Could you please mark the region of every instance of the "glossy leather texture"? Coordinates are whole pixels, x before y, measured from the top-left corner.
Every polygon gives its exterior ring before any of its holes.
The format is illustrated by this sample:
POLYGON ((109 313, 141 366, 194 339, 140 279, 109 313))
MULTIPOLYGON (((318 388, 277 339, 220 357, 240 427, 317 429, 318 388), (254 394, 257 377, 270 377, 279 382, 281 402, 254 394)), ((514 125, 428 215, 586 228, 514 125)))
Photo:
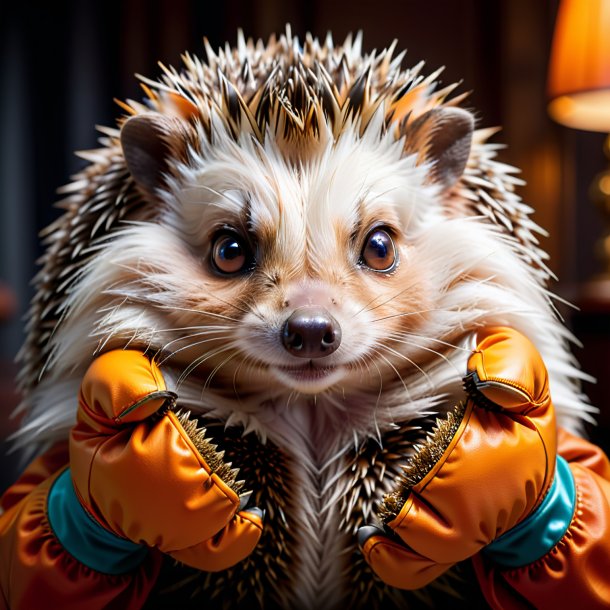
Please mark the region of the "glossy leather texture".
POLYGON ((211 570, 224 569, 244 558, 253 550, 261 534, 262 524, 257 515, 245 512, 236 515, 240 498, 210 469, 171 410, 149 417, 174 396, 167 389, 158 367, 141 353, 133 350, 118 350, 104 354, 92 363, 82 382, 77 420, 70 437, 70 458, 73 482, 82 505, 104 527, 118 536, 156 548, 200 569, 211 570))
POLYGON ((558 455, 553 484, 540 505, 527 518, 485 547, 483 551, 490 560, 504 568, 519 568, 534 562, 543 557, 564 537, 572 521, 576 505, 576 489, 574 479, 568 464, 563 457, 558 455))
POLYGON ((540 504, 552 482, 556 455, 556 438, 555 417, 549 393, 546 370, 535 347, 525 337, 508 328, 491 328, 481 332, 477 338, 477 348, 468 364, 468 374, 476 373, 475 387, 483 396, 484 407, 478 406, 476 397, 468 399, 463 419, 451 442, 432 469, 412 490, 400 513, 388 526, 396 533, 397 541, 374 535, 364 543, 363 554, 383 581, 400 588, 418 588, 425 585, 455 563, 470 557, 523 520, 540 504))
POLYGON ((47 519, 55 536, 65 550, 81 563, 93 570, 111 575, 123 574, 136 569, 148 553, 147 547, 116 535, 99 525, 82 506, 75 493, 71 478, 70 468, 66 468, 55 480, 49 492, 47 502, 47 519))
POLYGON ((490 560, 482 552, 473 558, 475 571, 484 595, 492 608, 510 610, 576 608, 591 610, 610 609, 610 462, 600 449, 583 439, 560 429, 559 434, 559 452, 568 462, 574 479, 577 492, 575 509, 572 521, 562 539, 540 559, 518 569, 506 569, 490 560))
MULTIPOLYGON (((161 565, 161 554, 154 551, 148 553, 137 569, 117 575, 109 575, 91 569, 66 552, 58 540, 48 522, 46 509, 48 493, 60 471, 36 486, 18 503, 11 506, 0 518, 0 610, 44 610, 48 609, 77 610, 84 608, 93 610, 141 609, 155 582, 161 565)), ((22 480, 19 485, 22 489, 25 484, 22 480)))

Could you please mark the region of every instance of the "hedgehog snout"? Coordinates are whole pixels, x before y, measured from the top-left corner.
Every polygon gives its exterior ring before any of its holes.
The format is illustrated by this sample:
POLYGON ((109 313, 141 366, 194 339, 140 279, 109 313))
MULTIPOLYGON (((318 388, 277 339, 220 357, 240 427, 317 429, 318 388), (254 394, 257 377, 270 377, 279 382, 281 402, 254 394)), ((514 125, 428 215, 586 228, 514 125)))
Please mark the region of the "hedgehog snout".
POLYGON ((341 327, 339 323, 325 308, 317 306, 306 306, 295 309, 285 322, 282 328, 282 343, 285 349, 293 356, 311 359, 325 357, 336 351, 341 342, 341 327))

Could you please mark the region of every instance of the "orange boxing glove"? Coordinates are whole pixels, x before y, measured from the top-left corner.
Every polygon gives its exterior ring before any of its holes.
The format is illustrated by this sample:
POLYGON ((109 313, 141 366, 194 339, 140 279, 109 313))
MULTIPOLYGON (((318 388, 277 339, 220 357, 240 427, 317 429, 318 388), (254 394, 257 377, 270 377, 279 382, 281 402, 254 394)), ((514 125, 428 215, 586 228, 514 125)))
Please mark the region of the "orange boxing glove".
POLYGON ((366 559, 383 581, 398 588, 413 589, 426 585, 457 562, 473 556, 519 524, 535 512, 549 491, 553 482, 556 459, 556 429, 554 412, 549 392, 547 372, 539 354, 530 341, 516 331, 506 328, 489 328, 478 333, 476 349, 469 359, 465 384, 469 397, 463 405, 459 405, 437 429, 432 440, 421 448, 406 469, 403 487, 386 499, 387 514, 385 523, 394 535, 388 537, 378 527, 366 526, 359 531, 359 542, 366 559))
MULTIPOLYGON (((222 570, 247 557, 258 542, 262 528, 262 512, 258 509, 239 512, 240 499, 236 491, 235 472, 222 462, 222 457, 187 416, 179 416, 167 407, 175 402, 175 394, 168 391, 158 367, 140 352, 129 350, 119 350, 103 354, 91 364, 81 385, 77 423, 70 435, 71 480, 80 503, 98 525, 137 555, 145 547, 154 547, 191 566, 207 571, 222 570)), ((69 499, 71 488, 67 473, 59 489, 69 499)), ((64 541, 70 546, 71 535, 66 526, 64 541)), ((59 516, 54 528, 57 532, 62 526, 59 516)))
POLYGON ((109 608, 136 610, 143 606, 157 578, 161 564, 160 550, 187 564, 206 571, 222 570, 245 558, 256 546, 262 530, 262 512, 257 508, 239 512, 240 498, 236 492, 235 475, 193 421, 170 410, 176 396, 168 390, 157 366, 137 351, 113 351, 99 357, 89 368, 82 383, 76 424, 70 435, 69 454, 64 442, 32 463, 20 479, 3 497, 0 523, 0 609, 29 610, 48 608, 103 610, 109 608))

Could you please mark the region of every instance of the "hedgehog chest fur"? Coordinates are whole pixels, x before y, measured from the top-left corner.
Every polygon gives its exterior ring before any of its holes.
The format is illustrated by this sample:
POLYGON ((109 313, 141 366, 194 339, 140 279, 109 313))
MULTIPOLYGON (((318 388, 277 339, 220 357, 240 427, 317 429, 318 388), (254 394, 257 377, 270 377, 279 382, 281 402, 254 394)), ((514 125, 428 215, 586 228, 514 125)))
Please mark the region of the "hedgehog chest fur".
POLYGON ((253 491, 250 503, 266 510, 264 533, 258 546, 250 557, 240 564, 224 572, 203 574, 178 566, 167 566, 158 586, 158 595, 151 597, 150 608, 166 599, 164 591, 171 592, 171 599, 189 599, 194 605, 198 599, 214 599, 219 607, 311 608, 376 607, 412 607, 412 594, 385 586, 370 570, 357 547, 356 532, 360 526, 376 520, 376 510, 384 495, 393 489, 419 434, 412 424, 398 425, 379 439, 370 439, 356 447, 351 436, 346 440, 345 430, 337 430, 335 434, 304 433, 302 418, 295 421, 291 443, 279 446, 271 440, 261 441, 256 433, 243 434, 241 427, 225 428, 224 422, 205 422, 207 432, 225 453, 225 460, 239 466, 239 478, 244 480, 244 488, 253 491))

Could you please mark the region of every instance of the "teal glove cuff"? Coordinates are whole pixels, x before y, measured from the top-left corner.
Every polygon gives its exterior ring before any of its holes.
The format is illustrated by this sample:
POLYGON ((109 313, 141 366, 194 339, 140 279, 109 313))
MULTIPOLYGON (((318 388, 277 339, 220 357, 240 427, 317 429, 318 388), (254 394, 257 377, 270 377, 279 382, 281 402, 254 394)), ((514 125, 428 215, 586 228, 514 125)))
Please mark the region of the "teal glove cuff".
POLYGON ((69 469, 66 469, 53 483, 48 496, 47 511, 48 520, 55 536, 66 551, 82 564, 98 572, 113 575, 123 574, 137 567, 144 559, 148 552, 147 547, 119 537, 105 529, 92 518, 83 507, 77 497, 73 486, 69 469))
POLYGON ((505 568, 516 568, 525 566, 539 559, 548 553, 562 538, 566 532, 574 515, 576 500, 576 491, 574 479, 568 464, 563 458, 558 456, 555 477, 551 487, 542 503, 534 512, 518 525, 501 536, 486 547, 483 552, 498 565, 505 568))

